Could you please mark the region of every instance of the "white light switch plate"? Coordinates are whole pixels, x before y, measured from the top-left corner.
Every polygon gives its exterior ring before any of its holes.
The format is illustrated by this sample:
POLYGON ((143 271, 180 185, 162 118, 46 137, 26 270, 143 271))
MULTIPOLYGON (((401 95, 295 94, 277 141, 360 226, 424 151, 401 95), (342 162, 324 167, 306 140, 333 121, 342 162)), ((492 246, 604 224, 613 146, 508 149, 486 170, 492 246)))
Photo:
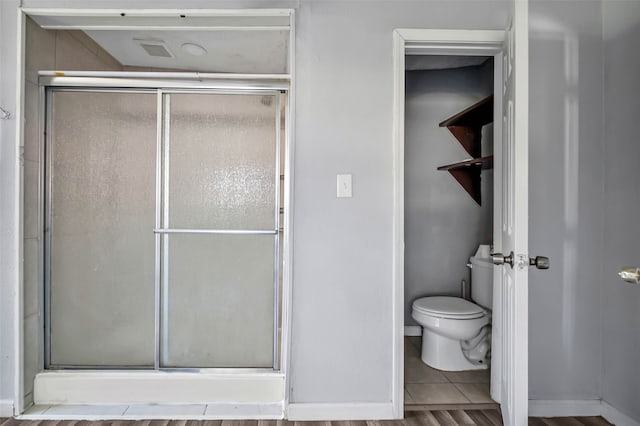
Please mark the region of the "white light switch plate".
POLYGON ((348 198, 352 197, 352 174, 338 174, 337 177, 337 197, 342 198, 346 197, 348 198))

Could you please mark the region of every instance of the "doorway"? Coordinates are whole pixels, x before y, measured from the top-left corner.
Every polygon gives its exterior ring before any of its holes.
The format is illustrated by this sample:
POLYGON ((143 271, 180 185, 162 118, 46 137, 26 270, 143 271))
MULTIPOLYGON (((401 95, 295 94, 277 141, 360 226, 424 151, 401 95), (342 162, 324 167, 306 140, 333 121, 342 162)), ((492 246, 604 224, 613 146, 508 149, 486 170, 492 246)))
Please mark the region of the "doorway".
POLYGON ((438 405, 459 405, 467 407, 498 408, 490 396, 490 366, 491 354, 492 266, 489 254, 493 239, 493 138, 494 58, 489 56, 407 55, 405 59, 405 147, 404 170, 405 273, 404 316, 405 410, 423 409, 438 405), (423 303, 432 304, 428 319, 437 319, 444 324, 429 326, 430 333, 444 334, 457 344, 445 349, 444 343, 425 334, 426 327, 422 315, 423 303), (457 335, 471 323, 477 324, 462 337, 457 335), (445 330, 444 322, 453 323, 453 329, 445 330))
POLYGON ((48 87, 47 92, 46 253, 46 367, 50 369, 73 368, 136 368, 171 369, 228 368, 279 369, 281 226, 281 107, 287 99, 279 90, 239 91, 120 90, 116 89, 48 87))
MULTIPOLYGON (((493 101, 493 117, 503 117, 503 68, 507 62, 503 61, 505 44, 505 31, 474 31, 401 29, 394 32, 394 70, 395 74, 394 109, 394 174, 395 178, 394 205, 394 359, 394 380, 393 403, 395 415, 400 418, 405 406, 404 380, 406 368, 405 362, 405 308, 409 303, 405 298, 405 199, 406 195, 405 172, 405 117, 406 59, 407 55, 418 55, 475 57, 480 56, 493 58, 494 67, 493 78, 493 92, 497 95, 493 101)), ((499 274, 493 273, 493 282, 492 342, 490 399, 498 403, 503 403, 501 389, 504 384, 503 345, 502 287, 499 274)), ((502 225, 502 207, 498 201, 502 198, 497 194, 503 194, 501 166, 493 169, 494 178, 493 221, 493 239, 496 251, 501 249, 501 240, 498 232, 502 225)), ((504 125, 498 125, 493 127, 494 152, 496 156, 495 163, 501 163, 502 159, 504 125)), ((472 158, 479 157, 473 153, 472 158)), ((459 179, 455 179, 463 186, 459 179)))

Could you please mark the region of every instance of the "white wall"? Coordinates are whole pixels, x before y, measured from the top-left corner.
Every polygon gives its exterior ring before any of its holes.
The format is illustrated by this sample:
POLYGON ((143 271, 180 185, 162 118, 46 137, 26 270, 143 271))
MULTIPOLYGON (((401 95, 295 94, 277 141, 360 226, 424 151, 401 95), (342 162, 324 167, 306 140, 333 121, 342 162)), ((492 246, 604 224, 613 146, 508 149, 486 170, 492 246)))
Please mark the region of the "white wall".
POLYGON ((555 400, 596 399, 600 397, 602 354, 600 283, 603 247, 602 228, 604 219, 602 181, 602 53, 601 10, 599 1, 533 1, 530 6, 530 216, 530 255, 550 256, 551 268, 546 271, 531 270, 529 277, 530 347, 530 399, 555 400))
MULTIPOLYGON (((482 206, 478 205, 449 172, 436 170, 439 166, 459 162, 471 157, 447 128, 439 127, 439 123, 493 93, 493 60, 488 60, 484 65, 443 70, 411 71, 406 73, 405 130, 405 325, 418 325, 411 316, 411 306, 414 300, 420 297, 436 295, 460 295, 462 279, 470 284, 470 269, 465 266, 480 244, 492 243, 493 215, 493 170, 482 170, 482 206)), ((493 125, 488 125, 483 128, 482 148, 483 156, 493 153, 493 125)))
POLYGON ((640 266, 640 228, 639 224, 640 198, 640 169, 637 164, 640 157, 640 57, 637 53, 640 42, 640 2, 603 1, 604 60, 604 116, 605 122, 604 143, 604 213, 606 218, 604 228, 604 242, 602 246, 602 278, 599 282, 602 294, 603 324, 603 375, 602 398, 611 405, 630 417, 640 421, 640 370, 637 365, 640 355, 640 287, 624 283, 615 275, 623 266, 640 266))

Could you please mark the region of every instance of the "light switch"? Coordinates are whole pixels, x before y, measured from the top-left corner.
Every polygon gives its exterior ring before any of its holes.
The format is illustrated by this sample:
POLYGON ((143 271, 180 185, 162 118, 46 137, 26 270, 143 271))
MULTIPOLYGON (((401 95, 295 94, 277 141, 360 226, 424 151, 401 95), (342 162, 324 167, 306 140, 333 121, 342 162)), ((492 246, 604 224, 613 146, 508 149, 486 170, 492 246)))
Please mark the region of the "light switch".
POLYGON ((352 174, 338 174, 337 177, 337 197, 339 198, 348 197, 352 197, 352 174))

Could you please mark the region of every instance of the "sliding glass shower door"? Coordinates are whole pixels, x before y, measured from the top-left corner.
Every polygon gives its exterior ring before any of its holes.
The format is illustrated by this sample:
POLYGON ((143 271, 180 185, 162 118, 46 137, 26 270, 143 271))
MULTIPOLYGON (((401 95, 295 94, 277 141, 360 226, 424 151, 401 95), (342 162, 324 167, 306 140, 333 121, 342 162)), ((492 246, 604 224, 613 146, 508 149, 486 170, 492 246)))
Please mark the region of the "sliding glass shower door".
POLYGON ((187 94, 176 93, 165 95, 165 136, 164 227, 163 248, 166 274, 163 289, 162 354, 161 365, 168 367, 269 367, 273 365, 274 323, 274 279, 277 268, 277 191, 279 180, 277 164, 277 100, 275 96, 187 94))
POLYGON ((46 264, 48 368, 278 368, 277 354, 280 184, 280 93, 272 91, 250 92, 108 91, 85 89, 48 89, 48 104, 46 264))
POLYGON ((51 365, 82 366, 154 366, 154 240, 150 230, 154 223, 155 212, 156 140, 156 98, 154 94, 65 91, 54 91, 50 96, 49 142, 47 147, 49 195, 49 219, 46 228, 49 243, 48 248, 50 359, 51 365))

